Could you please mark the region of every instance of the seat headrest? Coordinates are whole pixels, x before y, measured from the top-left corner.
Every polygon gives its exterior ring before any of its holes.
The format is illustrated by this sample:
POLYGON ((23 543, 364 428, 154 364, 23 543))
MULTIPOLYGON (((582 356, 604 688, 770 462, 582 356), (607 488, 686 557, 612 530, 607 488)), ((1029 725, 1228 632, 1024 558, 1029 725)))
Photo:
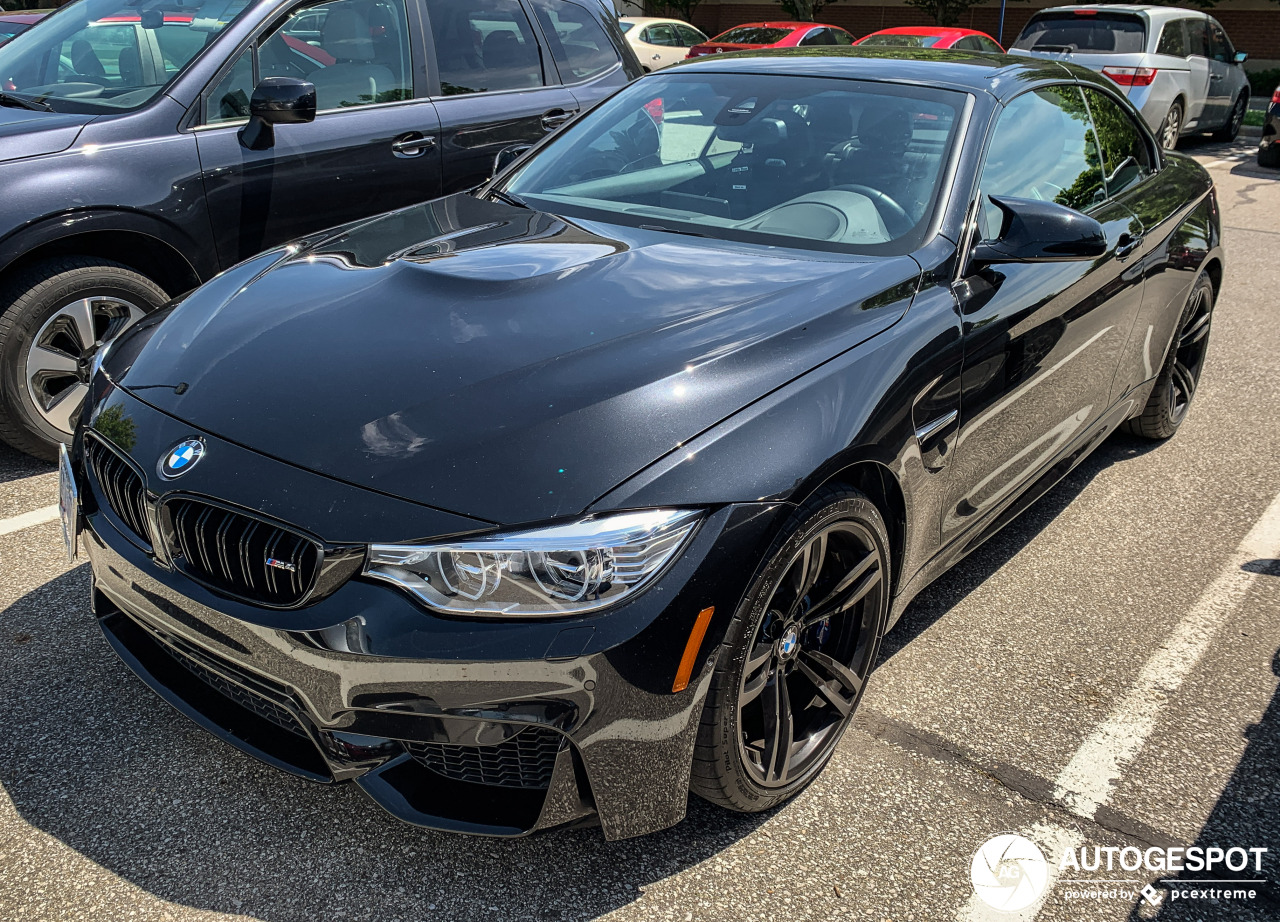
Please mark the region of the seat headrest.
POLYGON ((864 148, 870 148, 887 153, 900 153, 905 150, 912 134, 912 118, 910 113, 905 107, 894 105, 877 105, 868 107, 861 113, 858 124, 858 140, 864 148))
POLYGON ((375 49, 368 20, 360 11, 347 4, 339 4, 329 11, 321 30, 321 47, 339 62, 372 62, 375 58, 375 49))

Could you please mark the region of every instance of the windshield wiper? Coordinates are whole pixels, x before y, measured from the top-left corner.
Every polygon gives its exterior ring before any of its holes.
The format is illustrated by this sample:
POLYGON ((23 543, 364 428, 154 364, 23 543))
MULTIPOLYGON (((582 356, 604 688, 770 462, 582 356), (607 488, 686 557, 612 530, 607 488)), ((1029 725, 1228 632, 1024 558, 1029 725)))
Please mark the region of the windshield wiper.
POLYGON ((45 102, 32 98, 27 98, 0 91, 0 105, 22 108, 38 111, 45 111, 49 112, 53 111, 52 106, 45 102))
POLYGON ((524 209, 532 209, 529 205, 517 196, 495 188, 489 190, 489 195, 507 204, 524 209))
POLYGON ((677 234, 706 238, 711 238, 711 235, 695 231, 670 227, 661 225, 649 224, 642 224, 638 227, 643 230, 652 230, 677 234))

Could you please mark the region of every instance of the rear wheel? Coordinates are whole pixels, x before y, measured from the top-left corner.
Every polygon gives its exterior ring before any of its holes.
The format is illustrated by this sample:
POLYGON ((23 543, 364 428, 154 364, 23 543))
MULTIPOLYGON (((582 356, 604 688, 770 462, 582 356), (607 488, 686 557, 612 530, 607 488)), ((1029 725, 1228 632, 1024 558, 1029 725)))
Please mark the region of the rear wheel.
POLYGON ((1236 99, 1227 121, 1223 127, 1213 133, 1212 137, 1215 141, 1226 142, 1235 140, 1239 133, 1248 104, 1247 96, 1243 94, 1236 99))
POLYGON ((1184 111, 1181 101, 1175 101, 1171 106, 1162 125, 1158 134, 1162 145, 1167 151, 1176 149, 1181 133, 1184 117, 1184 111))
POLYGON ((1142 414, 1126 422, 1125 427, 1131 434, 1154 439, 1166 439, 1174 434, 1183 421, 1197 388, 1207 352, 1215 294, 1212 282, 1203 272, 1193 286, 1166 360, 1142 414))
POLYGON ((1264 146, 1260 146, 1257 156, 1257 162, 1259 166, 1270 168, 1280 168, 1280 142, 1273 142, 1264 146))
POLYGON ((159 286, 122 264, 83 257, 59 257, 35 264, 9 278, 0 288, 0 438, 17 449, 37 457, 55 459, 59 442, 69 442, 88 391, 88 374, 96 351, 169 298, 159 286))
POLYGON ((881 515, 867 497, 854 489, 829 487, 823 489, 792 514, 730 626, 717 663, 699 731, 691 785, 696 794, 716 804, 741 812, 758 812, 780 804, 802 790, 823 768, 850 722, 875 659, 888 608, 889 555, 887 534, 881 515))

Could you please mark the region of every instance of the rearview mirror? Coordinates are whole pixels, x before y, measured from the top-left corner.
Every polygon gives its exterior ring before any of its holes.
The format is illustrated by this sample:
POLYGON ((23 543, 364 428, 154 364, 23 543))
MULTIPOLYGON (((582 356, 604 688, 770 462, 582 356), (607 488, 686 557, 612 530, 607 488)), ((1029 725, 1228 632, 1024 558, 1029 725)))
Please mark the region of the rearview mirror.
POLYGON ((1248 58, 1248 53, 1244 52, 1236 52, 1234 56, 1234 63, 1238 65, 1244 64, 1248 58))
POLYGON ((252 150, 263 150, 274 146, 274 125, 312 122, 316 116, 317 100, 315 86, 307 81, 290 77, 269 77, 263 79, 254 90, 250 103, 250 120, 239 133, 242 144, 252 150))
POLYGON ((492 175, 496 175, 521 156, 530 149, 532 145, 516 145, 502 149, 495 157, 493 171, 492 175))
POLYGON ((1107 241, 1103 227, 1098 221, 1072 209, 1050 202, 1023 198, 989 196, 990 200, 1001 209, 1003 220, 997 240, 978 242, 972 249, 971 261, 975 264, 1085 260, 1100 257, 1107 252, 1107 241))

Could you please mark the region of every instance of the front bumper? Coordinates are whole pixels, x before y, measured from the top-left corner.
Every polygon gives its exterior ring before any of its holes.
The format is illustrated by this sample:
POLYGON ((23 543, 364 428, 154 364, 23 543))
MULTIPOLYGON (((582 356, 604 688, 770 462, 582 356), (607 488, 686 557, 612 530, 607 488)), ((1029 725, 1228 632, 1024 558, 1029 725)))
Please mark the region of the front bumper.
MULTIPOLYGON (((229 599, 169 568, 125 533, 93 477, 76 465, 84 505, 81 543, 92 563, 95 611, 106 638, 126 663, 160 696, 216 736, 282 769, 319 782, 352 780, 391 814, 412 824, 453 831, 513 837, 556 825, 599 820, 608 839, 639 835, 670 826, 684 817, 694 741, 716 651, 783 506, 745 503, 713 511, 668 573, 630 603, 596 615, 548 621, 500 622, 446 618, 425 611, 393 587, 356 577, 317 603, 291 611, 260 609, 229 599), (689 687, 673 694, 673 678, 699 610, 716 607, 689 687)), ((190 428, 127 399, 137 436, 159 430, 141 442, 167 445, 192 433, 190 428)), ((295 478, 306 476, 313 508, 327 509, 323 480, 277 463, 275 487, 297 500, 295 478)), ((251 493, 265 494, 261 478, 236 478, 215 498, 257 509, 251 493)), ((247 451, 204 435, 222 462, 257 463, 247 451)), ((148 477, 148 493, 174 489, 148 477)), ((155 453, 151 444, 137 450, 140 459, 155 453)))

